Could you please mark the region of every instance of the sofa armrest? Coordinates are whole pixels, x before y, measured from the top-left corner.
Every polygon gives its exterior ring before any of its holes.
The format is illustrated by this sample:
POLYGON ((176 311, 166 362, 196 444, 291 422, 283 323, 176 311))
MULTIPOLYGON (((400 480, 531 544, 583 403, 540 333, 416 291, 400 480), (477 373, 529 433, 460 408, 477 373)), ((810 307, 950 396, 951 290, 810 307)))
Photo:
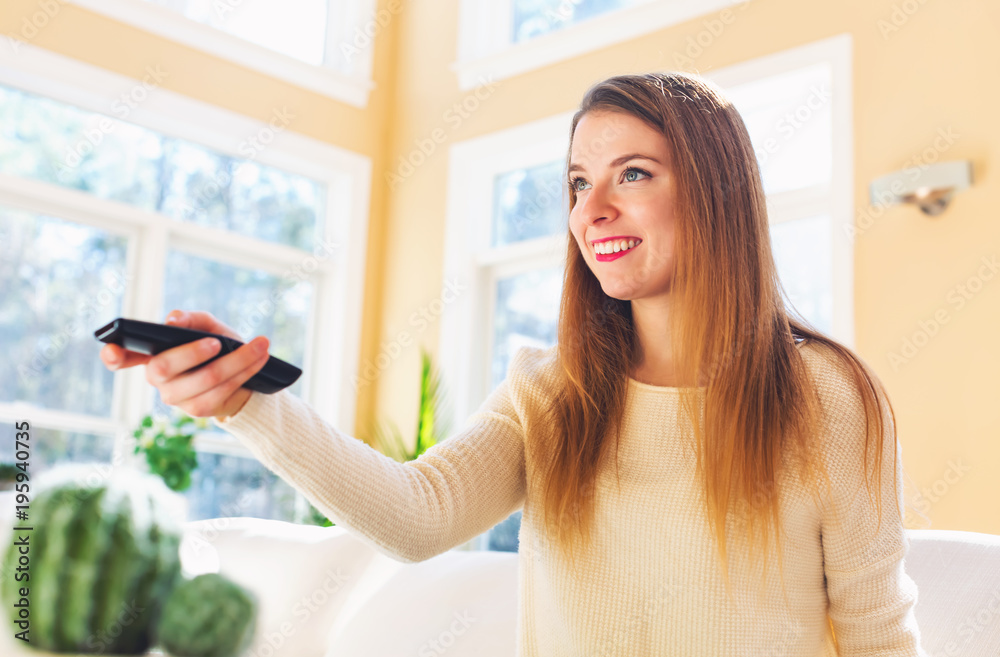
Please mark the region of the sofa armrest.
POLYGON ((450 657, 486 657, 515 655, 517 611, 517 554, 502 552, 452 550, 419 563, 405 563, 389 558, 362 539, 339 527, 325 528, 249 518, 225 518, 188 523, 181 555, 187 575, 217 570, 256 593, 260 603, 257 630, 249 654, 273 657, 357 657, 372 655, 436 655, 446 648, 450 657))
POLYGON ((258 617, 254 640, 247 654, 277 657, 324 657, 328 630, 340 615, 346 612, 345 605, 355 587, 365 579, 373 558, 380 555, 371 547, 339 527, 321 527, 252 518, 218 518, 187 523, 181 550, 181 556, 185 574, 191 576, 204 572, 219 572, 253 592, 258 600, 258 617))

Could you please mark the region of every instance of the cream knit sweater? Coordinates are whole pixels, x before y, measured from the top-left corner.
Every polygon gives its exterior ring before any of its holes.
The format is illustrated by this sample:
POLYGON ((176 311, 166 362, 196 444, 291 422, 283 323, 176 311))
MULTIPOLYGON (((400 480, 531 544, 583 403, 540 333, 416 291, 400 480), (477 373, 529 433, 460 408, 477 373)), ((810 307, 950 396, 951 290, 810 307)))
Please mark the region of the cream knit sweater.
POLYGON ((902 472, 893 479, 893 452, 888 446, 883 458, 882 523, 878 530, 861 474, 865 422, 860 397, 850 384, 848 371, 814 344, 799 347, 818 385, 825 412, 824 449, 833 486, 832 505, 843 512, 844 523, 835 527, 796 480, 781 483, 786 600, 778 577, 755 578, 744 536, 729 534, 730 568, 735 603, 727 597, 695 474, 693 431, 682 428, 679 390, 630 381, 616 476, 613 466, 597 478, 594 546, 582 564, 570 568, 543 542, 538 513, 541 500, 526 494, 537 473, 526 467, 526 451, 541 443, 546 427, 535 422, 551 398, 557 365, 555 349, 521 348, 514 357, 506 377, 459 431, 415 461, 399 463, 327 424, 308 405, 286 391, 271 396, 254 393, 239 414, 218 424, 239 438, 263 464, 299 490, 329 517, 381 551, 405 562, 421 561, 463 544, 523 507, 520 535, 518 657, 681 656, 815 656, 836 655, 923 656, 913 609, 918 590, 903 568, 907 544, 898 510, 902 502, 902 472))

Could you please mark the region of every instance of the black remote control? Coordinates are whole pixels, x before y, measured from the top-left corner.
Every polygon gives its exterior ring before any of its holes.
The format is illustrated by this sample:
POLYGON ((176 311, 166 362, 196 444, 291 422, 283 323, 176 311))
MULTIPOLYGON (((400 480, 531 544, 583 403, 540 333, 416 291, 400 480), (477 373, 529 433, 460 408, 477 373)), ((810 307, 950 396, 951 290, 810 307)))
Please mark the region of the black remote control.
MULTIPOLYGON (((207 337, 217 338, 222 345, 218 354, 195 368, 199 367, 235 350, 244 344, 237 340, 217 334, 174 326, 122 318, 118 318, 95 331, 95 337, 100 341, 121 346, 127 350, 150 355, 154 355, 171 348, 207 337)), ((303 372, 299 368, 271 355, 265 366, 241 387, 267 394, 272 394, 293 384, 303 372)))

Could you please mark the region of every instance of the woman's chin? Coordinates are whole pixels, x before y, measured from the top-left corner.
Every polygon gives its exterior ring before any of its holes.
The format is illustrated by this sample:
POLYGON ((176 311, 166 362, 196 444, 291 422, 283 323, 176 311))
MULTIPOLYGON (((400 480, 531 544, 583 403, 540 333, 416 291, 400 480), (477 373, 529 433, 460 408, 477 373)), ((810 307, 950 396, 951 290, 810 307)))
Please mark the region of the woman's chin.
POLYGON ((607 296, 622 301, 630 301, 634 298, 636 291, 634 287, 602 283, 602 289, 607 296))

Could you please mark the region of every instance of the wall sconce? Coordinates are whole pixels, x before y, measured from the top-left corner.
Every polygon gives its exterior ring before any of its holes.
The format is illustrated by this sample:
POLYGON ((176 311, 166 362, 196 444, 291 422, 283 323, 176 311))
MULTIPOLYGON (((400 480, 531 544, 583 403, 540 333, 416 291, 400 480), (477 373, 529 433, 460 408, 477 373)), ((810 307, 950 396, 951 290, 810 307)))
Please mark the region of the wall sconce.
POLYGON ((888 206, 900 203, 916 203, 925 214, 935 216, 941 214, 949 204, 955 192, 968 188, 972 183, 972 171, 971 160, 936 163, 920 168, 915 166, 875 179, 870 185, 870 201, 872 205, 888 206))

